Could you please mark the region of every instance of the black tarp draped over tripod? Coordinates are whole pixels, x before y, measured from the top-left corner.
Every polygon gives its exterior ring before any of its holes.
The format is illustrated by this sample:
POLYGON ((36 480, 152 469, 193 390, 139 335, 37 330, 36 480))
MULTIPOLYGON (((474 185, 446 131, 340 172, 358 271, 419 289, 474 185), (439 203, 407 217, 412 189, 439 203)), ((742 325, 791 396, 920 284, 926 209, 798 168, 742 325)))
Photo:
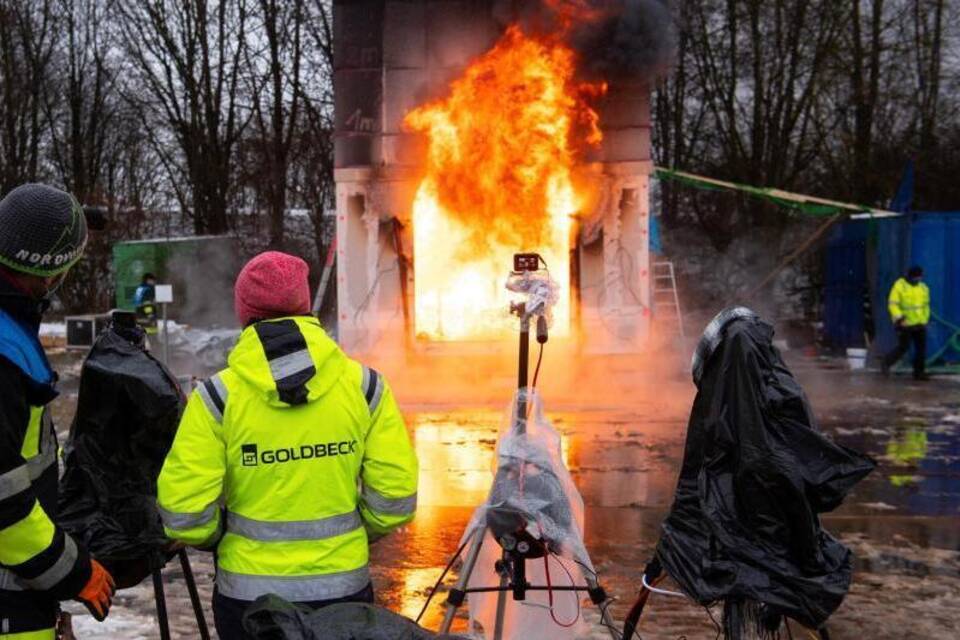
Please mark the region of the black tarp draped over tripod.
POLYGON ((61 526, 85 545, 94 556, 113 574, 119 588, 131 587, 164 566, 173 554, 167 551, 169 540, 165 537, 156 504, 156 479, 175 435, 184 403, 183 395, 173 375, 155 358, 141 347, 142 333, 112 326, 97 339, 82 367, 77 410, 65 451, 65 471, 60 483, 59 510, 61 526))
POLYGON ((820 433, 805 394, 772 343, 773 328, 746 308, 723 311, 706 330, 695 358, 694 375, 698 390, 690 418, 682 468, 671 512, 663 524, 656 558, 685 593, 702 605, 724 600, 726 637, 738 638, 748 622, 777 624, 784 615, 816 630, 839 607, 851 584, 852 552, 821 527, 819 515, 837 508, 851 488, 874 468, 875 463, 868 457, 829 441, 820 433))

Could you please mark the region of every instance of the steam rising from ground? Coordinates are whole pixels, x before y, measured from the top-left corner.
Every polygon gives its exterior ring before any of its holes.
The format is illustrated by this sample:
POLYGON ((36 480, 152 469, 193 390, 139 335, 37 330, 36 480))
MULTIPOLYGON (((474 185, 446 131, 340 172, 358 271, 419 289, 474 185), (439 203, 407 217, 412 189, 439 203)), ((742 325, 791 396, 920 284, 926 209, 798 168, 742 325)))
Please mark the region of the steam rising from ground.
MULTIPOLYGON (((691 348, 673 341, 638 354, 605 355, 584 353, 574 340, 551 339, 545 347, 537 388, 542 395, 547 410, 634 410, 684 421, 695 392, 689 371, 691 348)), ((517 386, 518 348, 516 340, 493 343, 465 343, 449 344, 440 349, 431 346, 407 353, 401 345, 386 340, 360 359, 385 375, 403 407, 502 407, 510 401, 517 386)), ((538 344, 531 338, 530 380, 537 363, 538 344)))

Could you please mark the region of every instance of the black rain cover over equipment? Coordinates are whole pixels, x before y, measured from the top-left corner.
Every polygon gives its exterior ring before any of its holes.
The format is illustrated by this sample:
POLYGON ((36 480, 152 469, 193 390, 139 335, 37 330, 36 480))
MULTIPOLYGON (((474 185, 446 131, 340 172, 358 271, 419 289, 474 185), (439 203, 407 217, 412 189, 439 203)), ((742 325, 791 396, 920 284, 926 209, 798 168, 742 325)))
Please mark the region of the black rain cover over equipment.
POLYGON ((184 403, 184 397, 175 378, 160 362, 142 348, 142 330, 112 326, 98 338, 82 367, 77 410, 65 450, 65 471, 60 483, 59 508, 61 526, 79 541, 111 572, 120 588, 136 585, 153 570, 162 567, 171 556, 165 549, 169 542, 165 537, 156 504, 156 480, 175 435, 184 403))
POLYGON ((841 603, 848 590, 852 572, 852 553, 820 526, 819 514, 838 508, 848 491, 876 466, 869 457, 833 443, 820 434, 804 392, 772 344, 773 328, 746 308, 724 310, 708 327, 694 357, 694 379, 698 388, 689 423, 682 467, 672 509, 662 526, 662 536, 655 556, 687 595, 704 605, 723 600, 726 606, 725 624, 727 637, 738 637, 752 610, 755 622, 772 619, 775 629, 783 615, 812 628, 819 628, 841 603))
POLYGON ((245 612, 243 622, 245 631, 258 640, 458 640, 459 636, 439 635, 421 628, 410 620, 381 607, 362 603, 350 603, 334 604, 315 610, 307 609, 290 603, 275 595, 259 597, 245 612))

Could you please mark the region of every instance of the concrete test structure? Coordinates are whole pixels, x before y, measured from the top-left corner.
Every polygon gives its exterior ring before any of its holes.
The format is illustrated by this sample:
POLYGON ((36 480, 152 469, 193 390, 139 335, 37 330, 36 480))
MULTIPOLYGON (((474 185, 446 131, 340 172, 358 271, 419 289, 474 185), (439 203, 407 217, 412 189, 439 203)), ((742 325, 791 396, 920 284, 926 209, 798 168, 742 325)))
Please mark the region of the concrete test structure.
MULTIPOLYGON (((504 25, 494 17, 493 0, 335 0, 334 13, 335 161, 337 234, 338 324, 340 342, 352 353, 370 352, 379 343, 405 344, 414 350, 451 349, 451 345, 428 344, 415 336, 414 303, 412 204, 419 181, 426 141, 403 130, 402 120, 409 111, 442 95, 474 58, 489 50, 504 32, 504 25)), ((601 147, 586 157, 579 170, 597 184, 601 195, 594 210, 582 213, 570 263, 572 318, 582 351, 589 353, 628 353, 642 350, 650 329, 651 288, 648 228, 651 163, 650 83, 642 80, 610 82, 607 94, 597 106, 604 139, 601 147)))

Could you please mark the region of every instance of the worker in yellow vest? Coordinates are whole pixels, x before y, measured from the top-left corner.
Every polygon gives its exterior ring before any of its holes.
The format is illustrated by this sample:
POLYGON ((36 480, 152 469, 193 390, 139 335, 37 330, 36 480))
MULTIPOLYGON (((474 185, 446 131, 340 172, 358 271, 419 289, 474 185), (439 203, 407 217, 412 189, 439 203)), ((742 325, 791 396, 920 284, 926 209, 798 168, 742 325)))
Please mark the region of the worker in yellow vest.
POLYGON ((912 343, 914 348, 913 367, 913 378, 920 381, 929 380, 925 371, 926 353, 926 327, 930 318, 930 296, 928 286, 922 282, 923 270, 920 266, 914 266, 909 269, 906 278, 897 279, 890 292, 888 302, 890 315, 897 331, 898 346, 885 357, 882 366, 884 374, 888 373, 890 368, 906 353, 912 343))
POLYGON ((138 324, 150 335, 156 335, 158 332, 157 319, 157 306, 155 301, 156 295, 155 291, 156 283, 156 278, 153 274, 148 272, 143 275, 141 284, 136 289, 134 295, 134 305, 138 324))
POLYGON ((247 639, 241 623, 244 610, 257 598, 270 593, 312 608, 343 601, 373 602, 368 562, 368 543, 410 521, 415 514, 418 465, 402 416, 389 386, 379 373, 348 358, 312 316, 305 261, 276 251, 255 256, 241 271, 235 285, 235 310, 244 330, 229 357, 227 368, 199 385, 191 396, 158 480, 158 500, 167 535, 185 544, 216 550, 217 568, 213 607, 219 638, 247 639))

